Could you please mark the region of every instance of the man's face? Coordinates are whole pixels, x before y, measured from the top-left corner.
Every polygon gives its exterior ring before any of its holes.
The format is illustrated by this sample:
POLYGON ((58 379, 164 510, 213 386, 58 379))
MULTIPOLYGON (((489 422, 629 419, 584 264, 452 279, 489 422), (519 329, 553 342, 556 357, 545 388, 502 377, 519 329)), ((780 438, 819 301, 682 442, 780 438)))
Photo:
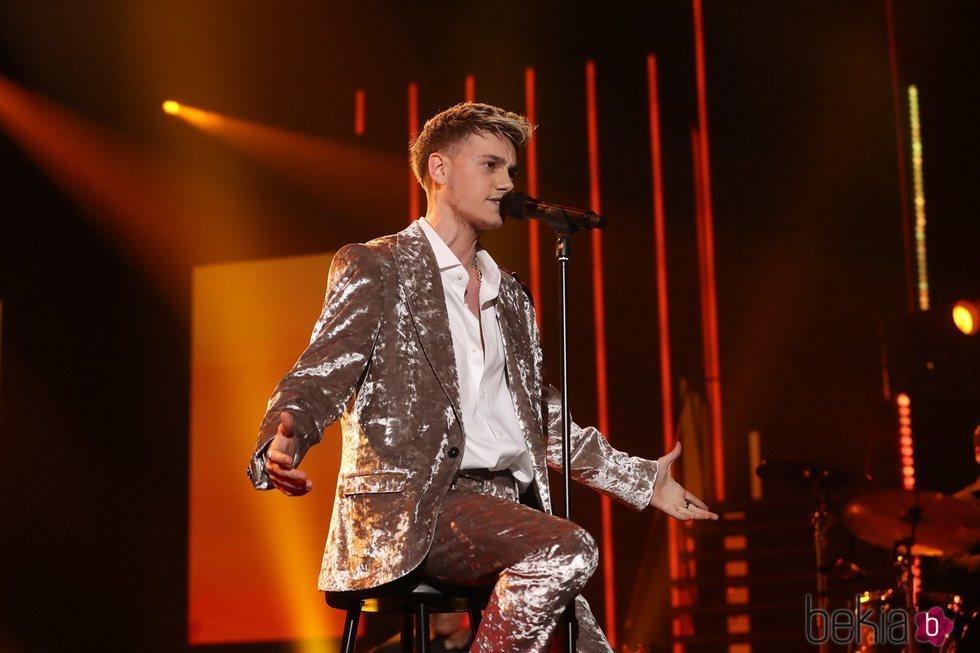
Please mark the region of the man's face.
POLYGON ((456 145, 455 154, 446 160, 446 173, 444 195, 445 202, 455 215, 478 231, 484 231, 500 227, 503 221, 499 211, 499 198, 514 187, 514 177, 516 173, 516 153, 512 144, 494 135, 481 133, 470 135, 456 145))

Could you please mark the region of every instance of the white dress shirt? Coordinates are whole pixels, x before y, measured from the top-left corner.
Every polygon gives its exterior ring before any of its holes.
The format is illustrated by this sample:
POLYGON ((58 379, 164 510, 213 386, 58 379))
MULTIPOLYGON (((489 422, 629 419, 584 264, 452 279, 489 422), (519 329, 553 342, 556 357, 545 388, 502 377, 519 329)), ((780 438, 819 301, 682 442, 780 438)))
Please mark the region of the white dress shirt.
POLYGON ((505 353, 496 313, 496 306, 501 274, 498 266, 486 251, 478 248, 477 255, 482 277, 479 294, 480 321, 467 306, 464 297, 469 278, 468 272, 455 255, 425 219, 420 218, 420 225, 434 252, 441 275, 453 344, 458 376, 465 443, 460 469, 510 470, 524 491, 534 479, 531 460, 517 417, 505 372, 505 353))

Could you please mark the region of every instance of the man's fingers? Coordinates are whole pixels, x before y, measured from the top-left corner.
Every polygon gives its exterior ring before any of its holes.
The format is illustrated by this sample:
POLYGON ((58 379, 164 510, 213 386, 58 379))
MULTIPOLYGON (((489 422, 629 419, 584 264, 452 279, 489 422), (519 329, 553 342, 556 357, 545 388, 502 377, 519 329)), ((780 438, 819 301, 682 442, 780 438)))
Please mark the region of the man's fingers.
POLYGON ((715 513, 711 512, 706 504, 699 498, 692 494, 685 492, 685 502, 684 511, 690 514, 689 519, 709 519, 716 520, 720 517, 715 513))
POLYGON ((277 470, 275 465, 271 465, 267 467, 270 479, 274 487, 292 496, 304 494, 312 489, 312 481, 306 478, 306 474, 299 470, 277 470))
POLYGON ((269 461, 266 465, 266 469, 270 476, 277 479, 284 479, 290 482, 305 482, 307 477, 304 471, 281 465, 273 461, 269 461))
MULTIPOLYGON (((275 488, 290 496, 297 496, 308 493, 313 487, 312 481, 308 479, 304 471, 297 469, 293 467, 293 456, 282 451, 277 446, 281 441, 280 436, 284 429, 282 422, 279 427, 279 433, 267 450, 265 468, 272 484, 275 488)), ((280 416, 286 416, 291 423, 291 416, 284 412, 280 416)))
POLYGON ((720 517, 715 513, 709 511, 695 506, 692 504, 688 511, 692 513, 694 519, 709 520, 716 520, 720 517))
POLYGON ((274 483, 272 484, 280 491, 289 496, 299 496, 307 493, 312 487, 306 484, 302 485, 296 485, 281 483, 274 483))
POLYGON ((708 506, 699 498, 691 494, 687 494, 686 500, 691 504, 700 508, 704 510, 709 510, 708 506))
POLYGON ((267 453, 268 460, 286 469, 291 469, 293 460, 292 456, 278 450, 272 449, 271 446, 267 453))
POLYGON ((675 515, 678 519, 686 521, 689 520, 716 520, 720 517, 716 514, 698 507, 693 504, 688 508, 679 507, 676 511, 675 515))

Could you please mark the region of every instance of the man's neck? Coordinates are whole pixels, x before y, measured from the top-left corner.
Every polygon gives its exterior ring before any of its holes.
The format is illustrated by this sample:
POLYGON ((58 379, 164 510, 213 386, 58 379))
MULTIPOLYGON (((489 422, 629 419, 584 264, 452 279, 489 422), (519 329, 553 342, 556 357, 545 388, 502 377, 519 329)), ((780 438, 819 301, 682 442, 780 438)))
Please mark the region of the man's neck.
POLYGON ((429 209, 424 218, 445 243, 461 263, 467 268, 471 268, 475 259, 475 255, 479 242, 479 232, 450 212, 441 210, 436 206, 429 209))

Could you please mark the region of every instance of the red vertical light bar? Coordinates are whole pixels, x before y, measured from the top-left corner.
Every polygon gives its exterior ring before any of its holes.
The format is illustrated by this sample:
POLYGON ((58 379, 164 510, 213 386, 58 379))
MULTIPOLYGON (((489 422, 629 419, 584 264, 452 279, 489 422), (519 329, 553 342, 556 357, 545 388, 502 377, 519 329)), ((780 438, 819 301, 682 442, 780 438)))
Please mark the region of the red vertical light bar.
POLYGON ((722 408, 721 395, 714 257, 713 214, 711 199, 711 188, 706 89, 704 45, 701 0, 692 0, 694 17, 696 65, 698 100, 699 132, 699 147, 702 189, 702 205, 704 236, 703 256, 701 262, 701 282, 706 288, 707 306, 705 312, 707 318, 704 328, 707 332, 708 340, 705 350, 705 369, 707 398, 711 411, 711 428, 714 465, 715 496, 718 501, 725 501, 725 480, 722 423, 722 408))
POLYGON ((471 74, 466 76, 465 81, 465 100, 468 102, 475 102, 476 93, 475 88, 475 77, 471 74))
MULTIPOLYGON (((903 482, 903 489, 910 491, 916 489, 914 447, 910 396, 904 392, 897 395, 896 399, 899 431, 899 449, 901 460, 901 474, 903 482)), ((912 564, 912 577, 913 595, 916 600, 921 589, 921 568, 919 556, 914 556, 912 564)))
POLYGON ((362 88, 355 91, 355 125, 354 127, 355 135, 360 136, 364 134, 365 130, 365 92, 362 88))
POLYGON ((901 463, 901 474, 903 481, 903 488, 909 490, 915 489, 916 485, 913 436, 911 415, 910 398, 907 393, 900 393, 896 398, 899 428, 899 448, 901 463))
MULTIPOLYGON (((418 135, 419 131, 418 104, 418 85, 413 82, 408 84, 408 126, 409 142, 413 142, 418 135)), ((410 222, 416 220, 420 215, 420 186, 414 175, 411 171, 409 177, 409 218, 410 222)))
POLYGON ((662 167, 658 85, 655 55, 649 54, 647 58, 648 88, 652 167, 657 300, 658 308, 661 386, 663 409, 663 418, 662 423, 665 451, 669 451, 673 446, 673 424, 672 387, 668 308, 665 222, 663 198, 662 167))
MULTIPOLYGON (((647 72, 653 199, 655 249, 661 379, 663 440, 665 452, 671 450, 674 444, 673 431, 672 381, 669 334, 665 225, 663 200, 662 159, 660 129, 659 98, 656 57, 650 53, 647 57, 647 72)), ((679 579, 678 526, 676 520, 668 520, 669 572, 672 585, 670 595, 672 607, 676 609, 682 604, 680 594, 674 583, 679 579)))
MULTIPOLYGON (((702 280, 699 287, 700 291, 700 298, 702 325, 707 325, 709 321, 707 313, 707 308, 710 301, 707 285, 704 281, 703 262, 705 256, 704 209, 704 191, 703 170, 701 156, 701 142, 698 128, 691 129, 693 175, 695 202, 695 215, 699 268, 702 280)), ((702 348, 706 358, 710 349, 710 338, 707 326, 702 327, 702 348)), ((712 468, 717 464, 712 459, 712 468)), ((707 371, 707 361, 704 367, 707 371)), ((712 476, 712 485, 715 480, 712 476)))
MULTIPOLYGON (((703 233, 703 187, 700 148, 700 136, 697 128, 691 128, 691 144, 693 169, 695 218, 697 230, 699 260, 703 259, 704 242, 703 233)), ((696 601, 695 590, 692 584, 688 583, 681 589, 674 589, 671 599, 679 605, 692 606, 696 601)), ((695 635, 694 623, 689 614, 685 614, 674 620, 674 635, 695 635)), ((671 527, 669 532, 674 550, 678 552, 688 538, 682 531, 681 525, 669 519, 671 527)), ((696 567, 691 564, 681 564, 678 556, 676 572, 680 578, 690 581, 696 577, 696 567)), ((707 305, 706 292, 706 285, 702 283, 700 289, 701 293, 702 321, 705 321, 704 312, 707 305)), ((674 642, 673 653, 682 653, 686 650, 683 644, 674 642)), ((703 347, 707 348, 708 337, 706 331, 702 329, 703 347)), ((684 526, 691 526, 689 521, 684 526)))
POLYGON ((898 174, 901 206, 900 208, 907 290, 908 314, 914 314, 916 303, 916 287, 914 279, 909 206, 905 136, 902 120, 903 113, 901 101, 894 22, 893 4, 891 0, 885 0, 886 17, 894 120, 896 138, 898 174))
MULTIPOLYGON (((542 327, 541 306, 541 271, 539 222, 535 220, 528 220, 529 248, 530 286, 533 301, 537 309, 537 318, 539 331, 542 327)), ((533 197, 538 197, 537 142, 537 137, 533 136, 526 147, 527 163, 527 193, 533 197)), ((526 104, 525 111, 527 120, 532 126, 536 124, 535 70, 529 66, 525 71, 525 96, 526 104)))
MULTIPOLYGON (((602 240, 601 230, 591 230, 592 256, 597 397, 599 430, 609 438, 607 367, 603 274, 602 240)), ((614 547, 612 531, 612 506, 609 497, 603 496, 601 502, 603 541, 603 574, 605 590, 605 629, 610 645, 615 649, 617 637, 616 628, 617 624, 616 613, 614 547)), ((598 151, 598 135, 594 62, 588 60, 586 68, 587 119, 590 189, 590 209, 601 214, 598 151)))

